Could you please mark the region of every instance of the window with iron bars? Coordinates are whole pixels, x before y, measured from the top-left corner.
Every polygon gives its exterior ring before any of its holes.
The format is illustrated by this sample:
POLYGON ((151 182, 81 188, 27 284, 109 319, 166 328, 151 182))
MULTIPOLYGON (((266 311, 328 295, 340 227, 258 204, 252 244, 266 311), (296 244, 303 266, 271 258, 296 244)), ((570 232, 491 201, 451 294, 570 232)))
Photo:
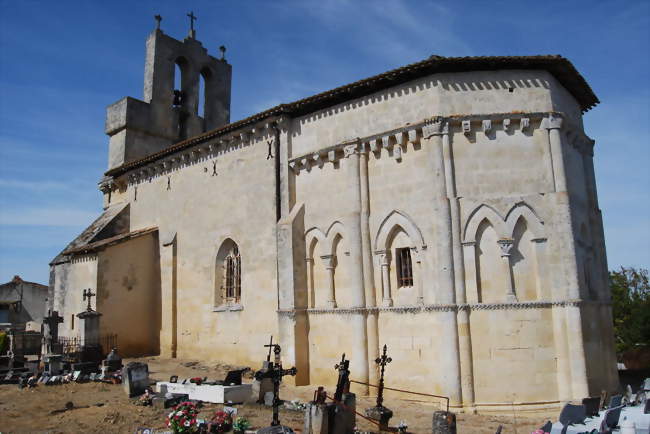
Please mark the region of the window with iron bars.
POLYGON ((411 256, 410 252, 410 248, 397 248, 396 251, 396 263, 397 279, 398 287, 413 287, 413 276, 411 256))
POLYGON ((224 287, 225 291, 225 298, 227 302, 239 302, 241 295, 241 257, 237 247, 234 247, 225 259, 225 283, 224 287))

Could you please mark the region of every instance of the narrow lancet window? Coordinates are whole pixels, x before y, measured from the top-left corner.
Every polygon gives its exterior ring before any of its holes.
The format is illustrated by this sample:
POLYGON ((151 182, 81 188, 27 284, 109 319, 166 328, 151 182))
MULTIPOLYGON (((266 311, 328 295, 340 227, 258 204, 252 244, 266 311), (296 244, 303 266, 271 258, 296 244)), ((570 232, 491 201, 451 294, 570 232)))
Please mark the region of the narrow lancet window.
POLYGON ((412 264, 410 252, 410 248, 400 248, 396 250, 396 259, 397 275, 398 287, 413 287, 413 277, 412 264))

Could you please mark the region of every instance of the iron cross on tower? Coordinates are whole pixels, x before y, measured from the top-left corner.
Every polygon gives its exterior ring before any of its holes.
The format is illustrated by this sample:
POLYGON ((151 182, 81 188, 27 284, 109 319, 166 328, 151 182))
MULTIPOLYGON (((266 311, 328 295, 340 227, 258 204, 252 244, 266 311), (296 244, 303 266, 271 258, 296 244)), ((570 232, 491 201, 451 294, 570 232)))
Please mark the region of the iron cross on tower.
POLYGON ((376 403, 377 407, 383 407, 383 398, 384 380, 384 376, 385 366, 392 361, 393 358, 387 357, 387 346, 384 344, 382 356, 376 359, 375 361, 381 368, 380 374, 380 378, 378 390, 378 394, 376 403))
POLYGON ((86 289, 84 289, 83 294, 83 298, 84 302, 87 298, 87 311, 92 311, 91 304, 91 297, 97 296, 96 295, 96 294, 92 292, 90 288, 86 289))
POLYGON ((195 31, 194 26, 194 22, 197 18, 193 13, 193 11, 186 15, 190 18, 190 38, 194 39, 196 34, 195 31))

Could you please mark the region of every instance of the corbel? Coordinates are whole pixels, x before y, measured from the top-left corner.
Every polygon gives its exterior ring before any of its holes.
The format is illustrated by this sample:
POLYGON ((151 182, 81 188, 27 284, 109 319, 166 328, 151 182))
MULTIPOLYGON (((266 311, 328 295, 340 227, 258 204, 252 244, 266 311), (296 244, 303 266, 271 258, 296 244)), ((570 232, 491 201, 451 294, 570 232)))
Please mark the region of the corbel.
POLYGON ((310 162, 307 157, 305 157, 301 159, 300 162, 301 167, 304 167, 308 172, 311 170, 311 166, 310 162))
POLYGON ((408 130, 407 134, 408 136, 408 142, 414 144, 416 144, 418 140, 417 133, 417 129, 413 128, 415 129, 408 130))
POLYGON ((512 119, 506 118, 502 120, 503 124, 503 130, 507 132, 510 128, 511 124, 511 120, 512 119))
POLYGON ((492 129, 492 124, 491 120, 487 119, 486 120, 482 120, 482 127, 483 133, 487 135, 492 129))
POLYGON ((319 168, 322 168, 324 164, 324 159, 322 155, 319 154, 321 153, 315 153, 314 155, 313 153, 312 159, 315 161, 319 168))
POLYGON ((463 134, 467 136, 471 134, 471 121, 469 120, 463 120, 461 123, 461 127, 463 134))
POLYGON ((521 118, 520 121, 520 126, 521 132, 530 128, 530 118, 521 118))

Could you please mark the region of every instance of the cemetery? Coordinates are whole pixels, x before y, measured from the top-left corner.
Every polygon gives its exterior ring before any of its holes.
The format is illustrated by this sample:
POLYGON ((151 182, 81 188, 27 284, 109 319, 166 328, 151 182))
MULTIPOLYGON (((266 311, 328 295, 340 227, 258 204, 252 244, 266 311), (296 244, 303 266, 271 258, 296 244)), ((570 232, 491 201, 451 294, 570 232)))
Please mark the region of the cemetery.
POLYGON ((467 432, 502 433, 507 432, 556 433, 595 433, 648 434, 650 425, 650 377, 634 387, 628 384, 623 393, 610 395, 604 390, 600 396, 586 397, 580 402, 567 402, 559 414, 516 414, 498 417, 450 412, 448 397, 386 387, 384 378, 401 374, 390 367, 394 357, 385 344, 375 362, 379 371, 378 385, 355 380, 345 353, 331 371, 332 381, 315 389, 310 386, 291 386, 282 380, 297 375, 297 368, 283 366, 281 346, 271 339, 260 351, 263 360, 259 369, 219 364, 208 366, 202 362, 160 357, 122 359, 116 347, 108 351, 107 343, 116 344, 98 335, 102 315, 91 307, 92 290, 84 290, 83 298, 87 303, 86 309, 78 314, 83 334, 72 351, 58 335, 59 317, 56 311, 46 315, 41 348, 17 334, 10 334, 10 348, 0 367, 0 429, 7 425, 18 431, 93 432, 200 432, 346 434, 381 432, 451 434, 467 432))
MULTIPOLYGON (((50 284, 35 291, 44 306, 41 329, 27 327, 32 302, 20 277, 0 286, 0 323, 8 327, 0 342, 0 432, 166 433, 331 434, 423 433, 650 434, 650 369, 621 375, 604 236, 594 165, 595 140, 586 133, 582 116, 601 102, 570 60, 558 55, 446 57, 435 53, 415 62, 231 121, 233 69, 223 44, 215 58, 197 37, 194 12, 190 11, 188 36, 177 39, 164 27, 158 13, 146 39, 143 98, 124 97, 106 108, 108 166, 98 183, 103 210, 49 262, 50 284)), ((647 345, 634 336, 634 348, 647 345)))

